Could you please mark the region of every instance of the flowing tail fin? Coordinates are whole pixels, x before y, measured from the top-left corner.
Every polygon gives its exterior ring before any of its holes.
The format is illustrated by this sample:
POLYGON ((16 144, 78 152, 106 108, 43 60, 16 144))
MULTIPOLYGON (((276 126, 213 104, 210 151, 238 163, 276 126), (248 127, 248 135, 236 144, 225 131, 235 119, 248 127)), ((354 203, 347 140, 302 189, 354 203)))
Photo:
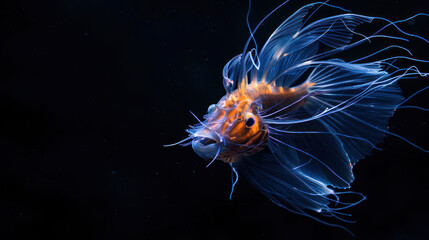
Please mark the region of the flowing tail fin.
POLYGON ((272 151, 278 153, 284 164, 314 178, 324 184, 339 188, 348 188, 353 180, 352 166, 365 155, 369 154, 376 144, 382 142, 388 126, 388 122, 398 104, 404 99, 396 82, 402 75, 390 74, 382 70, 379 64, 375 63, 367 64, 352 64, 337 60, 312 62, 316 65, 307 80, 309 95, 306 102, 302 107, 272 119, 263 119, 268 123, 271 137, 269 145, 272 151))

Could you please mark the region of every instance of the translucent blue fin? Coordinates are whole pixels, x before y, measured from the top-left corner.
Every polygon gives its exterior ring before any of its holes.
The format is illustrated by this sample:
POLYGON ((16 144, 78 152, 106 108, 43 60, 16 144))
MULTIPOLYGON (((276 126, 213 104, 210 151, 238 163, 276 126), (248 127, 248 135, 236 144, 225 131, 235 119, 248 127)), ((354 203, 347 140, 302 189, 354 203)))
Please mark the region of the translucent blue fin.
POLYGON ((242 54, 237 55, 230 60, 223 68, 223 84, 227 94, 231 93, 235 88, 236 85, 240 83, 240 81, 247 81, 247 74, 250 70, 255 64, 254 62, 254 58, 253 54, 255 54, 255 50, 253 49, 247 53, 243 60, 242 54))
POLYGON ((241 58, 241 54, 234 56, 224 67, 223 70, 223 84, 227 94, 231 93, 234 89, 236 84, 237 75, 238 73, 235 69, 238 65, 240 62, 241 58))
POLYGON ((299 62, 308 57, 314 55, 317 51, 317 45, 313 45, 293 55, 289 56, 285 55, 291 47, 291 41, 293 38, 294 34, 300 30, 303 24, 303 18, 307 15, 309 10, 314 6, 314 4, 310 4, 301 8, 283 22, 273 33, 264 45, 259 54, 260 67, 258 68, 264 71, 258 71, 258 69, 253 69, 251 75, 252 81, 264 81, 269 82, 277 75, 280 70, 299 62))
POLYGON ((326 185, 307 175, 299 169, 293 169, 286 166, 276 153, 262 152, 240 160, 233 164, 241 176, 248 180, 251 184, 277 205, 295 213, 309 217, 328 225, 344 228, 344 227, 324 221, 311 215, 309 210, 330 217, 345 214, 337 212, 355 205, 366 198, 359 193, 347 192, 336 193, 333 189, 328 188, 326 185), (347 194, 355 194, 359 197, 355 202, 349 203, 345 203, 340 201, 338 194, 347 194))
POLYGON ((395 82, 401 76, 393 76, 381 70, 378 64, 351 64, 336 60, 319 62, 308 78, 307 83, 311 85, 306 103, 301 107, 293 111, 284 108, 284 112, 263 119, 269 125, 270 139, 269 146, 289 168, 298 169, 324 184, 339 188, 348 188, 353 180, 352 166, 370 152, 376 144, 382 142, 388 125, 388 120, 392 115, 396 106, 403 100, 400 89, 395 82))
POLYGON ((321 196, 330 194, 334 192, 322 184, 300 175, 298 176, 287 167, 283 167, 276 159, 274 155, 270 153, 262 153, 237 161, 234 165, 239 172, 241 176, 245 178, 260 191, 276 204, 280 205, 292 210, 297 209, 311 209, 315 211, 324 208, 329 204, 329 200, 318 196, 321 196))
POLYGON ((323 44, 332 48, 338 48, 347 45, 350 41, 355 33, 354 30, 358 24, 366 23, 372 22, 373 18, 371 17, 349 13, 345 14, 337 15, 321 19, 310 24, 301 30, 296 33, 293 38, 297 40, 299 39, 295 45, 298 50, 307 45, 315 41, 318 41, 323 44))
POLYGON ((316 21, 302 28, 303 20, 308 11, 312 6, 307 5, 299 10, 290 17, 273 33, 264 46, 259 54, 260 66, 259 70, 253 69, 251 74, 252 80, 258 82, 263 81, 267 83, 275 82, 276 86, 282 86, 287 87, 292 85, 298 80, 300 75, 306 70, 302 68, 296 68, 290 69, 291 67, 304 62, 318 52, 319 45, 322 44, 332 48, 340 48, 347 45, 355 34, 354 30, 357 25, 366 22, 371 22, 373 18, 355 14, 345 14, 333 16, 316 21))

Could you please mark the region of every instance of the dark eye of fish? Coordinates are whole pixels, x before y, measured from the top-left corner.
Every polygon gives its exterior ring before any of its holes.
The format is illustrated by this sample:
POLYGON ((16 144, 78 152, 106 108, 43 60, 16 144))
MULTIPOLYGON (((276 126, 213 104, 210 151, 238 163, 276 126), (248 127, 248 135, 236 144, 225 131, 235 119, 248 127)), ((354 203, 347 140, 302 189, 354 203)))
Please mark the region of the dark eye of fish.
POLYGON ((251 117, 247 119, 245 123, 247 127, 252 127, 254 125, 255 121, 253 117, 251 117))

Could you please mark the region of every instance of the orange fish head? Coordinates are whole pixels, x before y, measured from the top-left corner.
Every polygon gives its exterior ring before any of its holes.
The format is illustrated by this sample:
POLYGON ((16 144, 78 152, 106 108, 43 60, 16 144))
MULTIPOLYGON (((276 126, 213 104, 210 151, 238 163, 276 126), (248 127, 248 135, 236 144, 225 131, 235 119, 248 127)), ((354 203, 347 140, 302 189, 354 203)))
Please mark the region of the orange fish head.
POLYGON ((232 162, 247 152, 255 152, 256 149, 263 149, 259 147, 265 142, 267 135, 267 129, 260 115, 261 108, 261 104, 257 101, 244 97, 239 97, 235 95, 231 95, 228 97, 223 97, 217 104, 213 104, 209 107, 208 112, 204 117, 205 121, 197 125, 189 131, 193 137, 192 146, 195 152, 201 157, 205 159, 219 159, 228 162, 232 162))

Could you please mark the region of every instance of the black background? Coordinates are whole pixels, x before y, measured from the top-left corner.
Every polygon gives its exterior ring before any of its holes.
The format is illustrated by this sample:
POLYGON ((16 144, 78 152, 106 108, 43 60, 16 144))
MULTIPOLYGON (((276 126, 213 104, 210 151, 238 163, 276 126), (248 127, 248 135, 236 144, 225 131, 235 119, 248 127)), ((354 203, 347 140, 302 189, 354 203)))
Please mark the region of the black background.
MULTIPOLYGON (((94 0, 84 1, 3 1, 0 6, 2 26, 1 33, 0 122, 0 239, 158 239, 168 237, 175 239, 352 239, 346 232, 291 213, 276 206, 244 181, 239 181, 232 200, 228 200, 230 188, 230 170, 228 165, 218 162, 209 167, 188 148, 165 148, 161 146, 185 138, 187 125, 196 123, 188 111, 192 111, 200 116, 223 95, 221 71, 227 61, 241 51, 248 34, 245 23, 248 1, 131 1, 94 0)), ((429 232, 428 208, 429 196, 428 183, 429 155, 389 135, 380 147, 385 148, 360 161, 354 168, 356 180, 352 185, 353 190, 366 194, 367 200, 348 211, 358 223, 345 225, 357 235, 356 239, 427 239, 429 232)), ((400 20, 419 12, 429 12, 429 4, 419 0, 386 1, 382 0, 363 1, 332 2, 358 13, 400 20)), ((428 113, 414 110, 399 110, 390 122, 391 129, 428 149, 428 113)), ((257 36, 261 43, 291 12, 307 1, 292 1, 268 19, 257 36)), ((283 1, 254 1, 250 20, 252 26, 283 1)), ((409 31, 429 38, 429 17, 421 17, 401 25, 409 31)), ((428 78, 400 82, 406 96, 428 84, 428 78)), ((415 51, 415 57, 428 59, 429 45, 414 39, 410 45, 415 51)), ((409 103, 429 108, 427 91, 409 103)), ((421 69, 429 73, 429 64, 421 64, 421 69)), ((362 26, 362 33, 368 26, 362 26)))

